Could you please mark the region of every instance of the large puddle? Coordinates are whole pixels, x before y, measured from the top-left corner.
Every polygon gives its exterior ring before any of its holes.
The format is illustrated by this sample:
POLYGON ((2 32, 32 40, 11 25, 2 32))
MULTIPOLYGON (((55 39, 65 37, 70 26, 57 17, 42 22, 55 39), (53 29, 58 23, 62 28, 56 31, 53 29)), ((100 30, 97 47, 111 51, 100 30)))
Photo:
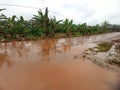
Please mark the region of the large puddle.
POLYGON ((114 90, 113 88, 118 81, 119 75, 119 73, 114 71, 109 70, 105 68, 103 68, 83 58, 82 57, 82 53, 87 49, 95 46, 96 43, 101 41, 108 41, 112 39, 115 39, 120 37, 120 33, 112 33, 110 34, 106 34, 90 36, 74 38, 51 39, 47 39, 34 41, 24 41, 18 42, 14 41, 12 42, 0 43, 0 90, 114 90), (104 36, 104 40, 103 39, 104 36))

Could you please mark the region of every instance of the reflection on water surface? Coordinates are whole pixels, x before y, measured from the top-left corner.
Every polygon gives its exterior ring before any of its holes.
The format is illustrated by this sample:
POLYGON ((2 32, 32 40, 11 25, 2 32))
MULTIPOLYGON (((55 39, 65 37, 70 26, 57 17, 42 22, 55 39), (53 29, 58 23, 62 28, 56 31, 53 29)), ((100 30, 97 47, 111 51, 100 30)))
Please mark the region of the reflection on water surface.
MULTIPOLYGON (((82 37, 74 38, 51 39, 40 40, 36 41, 23 41, 19 42, 15 41, 12 42, 0 43, 0 90, 111 90, 112 86, 116 81, 117 77, 115 72, 112 72, 98 66, 88 60, 84 60, 82 57, 82 53, 87 49, 95 46, 97 42, 102 41, 102 38, 104 35, 105 39, 103 40, 110 40, 108 39, 112 37, 110 34, 105 34, 101 35, 98 35, 82 37)), ((112 33, 113 37, 116 36, 120 35, 120 33, 112 33)))

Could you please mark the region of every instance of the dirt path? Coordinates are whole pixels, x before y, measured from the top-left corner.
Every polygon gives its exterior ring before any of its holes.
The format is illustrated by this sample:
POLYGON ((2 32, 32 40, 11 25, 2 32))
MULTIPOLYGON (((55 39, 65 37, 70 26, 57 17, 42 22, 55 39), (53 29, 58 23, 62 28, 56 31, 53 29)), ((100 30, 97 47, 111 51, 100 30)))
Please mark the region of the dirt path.
POLYGON ((106 34, 90 36, 73 38, 52 39, 48 39, 35 41, 13 42, 5 43, 0 43, 0 90, 111 90, 113 86, 117 79, 117 72, 110 71, 101 67, 98 66, 88 60, 86 60, 82 58, 82 54, 85 50, 94 46, 97 42, 113 40, 117 38, 120 38, 120 33, 109 33, 111 34, 106 34))

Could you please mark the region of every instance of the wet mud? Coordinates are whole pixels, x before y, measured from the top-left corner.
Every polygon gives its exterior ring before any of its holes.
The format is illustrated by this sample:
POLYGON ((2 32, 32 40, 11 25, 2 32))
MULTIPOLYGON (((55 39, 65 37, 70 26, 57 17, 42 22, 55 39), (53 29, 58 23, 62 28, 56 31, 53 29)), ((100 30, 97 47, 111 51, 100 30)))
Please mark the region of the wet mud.
POLYGON ((89 59, 83 58, 83 55, 84 51, 95 46, 97 42, 115 40, 120 37, 120 33, 109 33, 111 34, 106 34, 89 36, 73 38, 50 39, 39 40, 35 41, 16 41, 10 42, 0 43, 0 90, 113 90, 113 89, 118 81, 119 76, 119 72, 106 69, 104 68, 106 67, 101 67, 90 61, 89 59), (104 37, 104 41, 103 39, 102 37, 104 37))

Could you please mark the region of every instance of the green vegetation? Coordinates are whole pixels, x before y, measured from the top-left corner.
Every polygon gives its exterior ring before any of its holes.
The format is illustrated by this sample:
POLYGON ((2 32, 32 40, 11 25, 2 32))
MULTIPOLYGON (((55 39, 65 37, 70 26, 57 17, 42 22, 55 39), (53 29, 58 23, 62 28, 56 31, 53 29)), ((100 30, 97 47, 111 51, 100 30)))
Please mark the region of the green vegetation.
MULTIPOLYGON (((15 15, 14 15, 11 17, 7 17, 3 14, 0 14, 0 39, 1 41, 12 40, 19 40, 34 39, 48 37, 52 38, 55 37, 65 37, 86 35, 97 34, 112 32, 120 31, 120 25, 113 25, 108 23, 110 22, 106 21, 100 25, 90 26, 85 23, 81 24, 74 24, 73 21, 66 18, 65 20, 57 20, 55 16, 53 17, 55 18, 49 18, 49 12, 47 7, 44 14, 41 10, 39 10, 37 15, 33 15, 33 18, 29 20, 24 20, 24 18, 22 16, 18 17, 15 15)), ((0 9, 0 13, 2 10, 6 10, 4 9, 0 9)))
POLYGON ((113 45, 113 43, 104 42, 97 45, 99 46, 95 47, 99 50, 95 50, 98 52, 106 52, 110 50, 110 49, 113 45))

